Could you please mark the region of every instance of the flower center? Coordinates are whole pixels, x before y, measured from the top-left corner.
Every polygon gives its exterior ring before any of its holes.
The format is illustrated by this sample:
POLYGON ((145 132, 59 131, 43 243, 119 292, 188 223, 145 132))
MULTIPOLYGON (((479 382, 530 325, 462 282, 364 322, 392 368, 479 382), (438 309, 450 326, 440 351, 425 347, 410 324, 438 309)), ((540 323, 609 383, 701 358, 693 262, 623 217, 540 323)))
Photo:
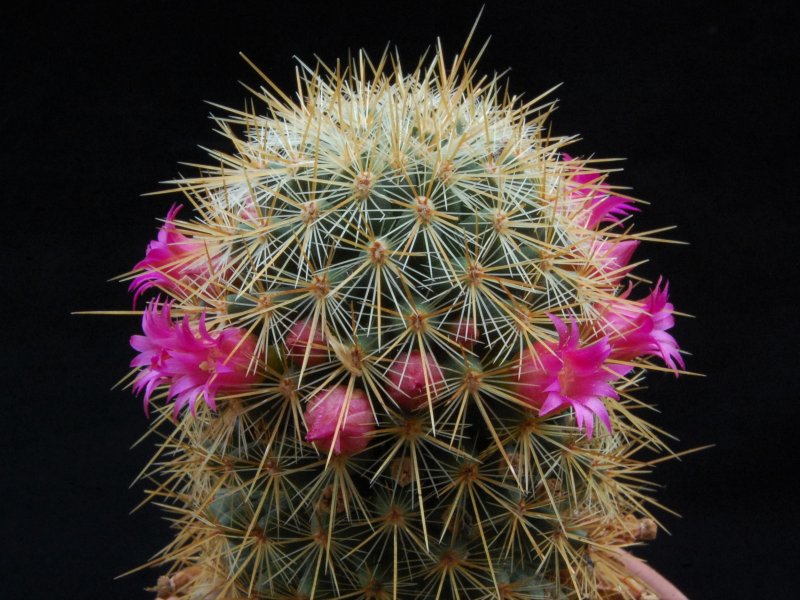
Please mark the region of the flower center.
POLYGON ((566 396, 570 396, 574 386, 578 378, 572 369, 565 363, 560 371, 559 370, 558 379, 561 393, 566 396))
POLYGON ((221 355, 217 348, 213 348, 208 351, 206 359, 199 364, 199 369, 206 372, 211 373, 215 373, 216 371, 217 362, 221 355))

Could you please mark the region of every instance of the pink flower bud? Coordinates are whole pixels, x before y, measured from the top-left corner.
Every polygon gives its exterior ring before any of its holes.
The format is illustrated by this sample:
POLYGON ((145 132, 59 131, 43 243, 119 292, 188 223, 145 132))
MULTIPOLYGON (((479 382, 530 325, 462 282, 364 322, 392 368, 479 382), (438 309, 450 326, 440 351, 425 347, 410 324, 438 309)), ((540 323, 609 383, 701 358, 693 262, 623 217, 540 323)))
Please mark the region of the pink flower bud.
MULTIPOLYGON (((584 213, 585 225, 588 229, 594 229, 599 225, 605 223, 619 224, 630 212, 636 212, 640 211, 630 200, 612 194, 608 185, 604 183, 594 183, 603 176, 601 172, 583 171, 577 169, 571 172, 571 176, 568 186, 571 197, 584 200, 583 209, 584 213)), ((573 161, 573 157, 563 152, 564 161, 568 163, 573 161)))
POLYGON ((303 364, 308 345, 312 346, 308 352, 308 357, 307 366, 313 366, 324 363, 328 360, 327 346, 324 333, 320 324, 318 323, 314 332, 313 338, 311 337, 312 323, 310 320, 302 320, 295 323, 291 328, 286 338, 287 356, 295 365, 300 366, 303 364))
POLYGON ((208 276, 209 272, 204 244, 185 236, 177 230, 174 220, 182 207, 176 204, 168 211, 164 224, 158 232, 157 239, 150 242, 147 248, 145 257, 134 266, 134 271, 141 271, 130 284, 129 291, 134 292, 134 305, 140 294, 151 288, 158 287, 169 292, 178 293, 181 287, 179 282, 184 278, 203 278, 208 276))
POLYGON ((474 322, 469 320, 461 320, 453 327, 455 334, 455 341, 467 350, 472 350, 474 346, 477 342, 479 337, 479 332, 474 322))
POLYGON ((241 219, 246 222, 248 221, 253 222, 257 221, 259 218, 259 212, 254 201, 252 197, 248 195, 244 198, 243 206, 239 213, 241 219))
POLYGON ((592 265, 592 269, 600 273, 603 278, 614 284, 618 283, 633 267, 629 264, 635 251, 640 244, 639 240, 627 240, 617 241, 595 240, 588 252, 592 265))
POLYGON ((368 445, 369 435, 375 428, 375 421, 371 406, 363 391, 356 389, 352 391, 348 402, 346 386, 340 385, 333 388, 324 389, 310 400, 304 416, 308 429, 306 440, 314 443, 321 451, 328 452, 333 448, 334 455, 350 455, 361 451, 368 445))
POLYGON ((442 386, 443 375, 434 357, 426 353, 423 361, 423 354, 419 351, 413 351, 412 353, 401 353, 387 371, 387 376, 389 381, 388 394, 399 406, 408 411, 413 411, 428 401, 428 394, 426 390, 426 382, 432 400, 436 398, 442 386))
POLYGON ((608 336, 611 346, 611 358, 622 360, 634 360, 640 356, 649 355, 659 356, 670 369, 686 368, 677 341, 668 331, 674 326, 673 305, 668 298, 668 284, 659 279, 654 289, 642 300, 625 302, 617 300, 608 303, 603 311, 599 320, 602 331, 608 336))

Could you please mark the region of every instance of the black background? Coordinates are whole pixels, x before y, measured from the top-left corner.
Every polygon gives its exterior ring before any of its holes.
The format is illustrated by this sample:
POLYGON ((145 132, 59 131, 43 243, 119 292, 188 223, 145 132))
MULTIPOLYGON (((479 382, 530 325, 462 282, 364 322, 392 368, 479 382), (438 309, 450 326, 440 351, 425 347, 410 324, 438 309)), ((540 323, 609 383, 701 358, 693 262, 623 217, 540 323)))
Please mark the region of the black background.
MULTIPOLYGON (((149 598, 142 589, 159 575, 153 570, 114 581, 113 577, 142 562, 169 540, 168 525, 152 507, 127 515, 142 496, 141 486, 127 487, 149 455, 149 447, 127 449, 147 426, 138 398, 108 388, 124 374, 132 353, 126 340, 138 330, 138 317, 71 316, 70 311, 129 308, 124 285, 105 281, 136 263, 173 197, 140 197, 159 188, 158 182, 192 170, 176 163, 205 160, 199 145, 230 150, 212 130, 207 100, 240 108, 246 93, 237 81, 258 85, 259 78, 237 55, 241 50, 286 90, 293 86, 294 55, 311 62, 315 53, 330 61, 362 46, 377 56, 391 40, 409 65, 440 36, 449 56, 459 49, 481 4, 327 2, 325 6, 296 2, 239 3, 93 3, 20 6, 2 16, 2 129, 2 343, 3 598, 149 598)), ((796 446, 798 343, 797 295, 791 292, 798 256, 797 107, 799 14, 786 3, 766 2, 711 4, 664 2, 488 2, 476 39, 493 37, 482 63, 483 74, 510 68, 511 90, 531 97, 562 81, 553 132, 583 134, 572 154, 627 157, 625 172, 612 179, 652 203, 636 218, 640 229, 677 224, 673 237, 691 243, 687 246, 649 244, 638 253, 650 258, 645 275, 667 274, 677 309, 697 316, 679 321, 674 334, 690 355, 687 366, 706 377, 652 376, 646 397, 663 409, 657 422, 679 438, 676 450, 716 443, 715 448, 660 467, 653 478, 665 485, 658 498, 684 517, 660 513, 670 532, 640 552, 692 598, 796 598, 795 540, 798 530, 796 446)))

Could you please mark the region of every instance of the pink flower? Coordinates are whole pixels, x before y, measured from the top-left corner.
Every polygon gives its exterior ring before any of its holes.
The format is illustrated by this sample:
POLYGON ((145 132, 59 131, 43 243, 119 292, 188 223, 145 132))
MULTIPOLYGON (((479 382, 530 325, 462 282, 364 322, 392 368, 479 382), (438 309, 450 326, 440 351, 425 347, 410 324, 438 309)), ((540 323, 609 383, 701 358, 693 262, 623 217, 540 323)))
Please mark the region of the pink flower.
POLYGON ((311 346, 308 355, 307 366, 311 367, 326 362, 328 358, 326 339, 323 330, 319 323, 316 326, 313 337, 311 336, 312 324, 311 320, 302 320, 294 323, 287 335, 285 341, 287 349, 287 355, 290 360, 298 366, 302 365, 305 358, 307 347, 311 346))
POLYGON ((667 331, 674 326, 673 304, 668 301, 668 283, 665 282, 661 290, 662 277, 658 279, 655 287, 647 297, 637 302, 627 302, 617 301, 611 302, 601 316, 603 332, 608 336, 611 346, 611 357, 620 360, 632 360, 643 355, 658 355, 670 369, 686 368, 676 340, 667 331))
POLYGON ((630 367, 606 364, 611 352, 611 348, 606 337, 586 347, 580 347, 580 337, 576 323, 572 321, 570 329, 561 319, 549 315, 559 335, 558 342, 542 343, 535 344, 536 356, 524 355, 517 390, 521 398, 542 416, 572 407, 579 428, 585 427, 587 437, 593 437, 594 417, 598 417, 610 433, 611 429, 610 418, 602 398, 619 398, 611 382, 630 371, 630 367))
POLYGON ((249 195, 244 198, 243 206, 238 215, 245 221, 257 221, 259 218, 259 212, 257 206, 253 200, 252 196, 249 195))
POLYGON ((323 451, 328 452, 333 448, 334 455, 350 455, 361 451, 368 445, 369 435, 375 428, 375 422, 370 402, 362 391, 357 389, 353 390, 347 403, 347 386, 340 385, 333 388, 324 389, 310 400, 304 415, 308 430, 305 440, 315 443, 317 447, 323 451))
POLYGON ((150 242, 146 251, 145 258, 134 266, 135 271, 144 271, 132 280, 128 290, 134 292, 134 304, 141 293, 153 287, 159 287, 167 291, 177 291, 181 288, 178 283, 183 277, 208 274, 208 267, 203 257, 205 253, 203 243, 192 240, 176 230, 174 219, 182 207, 176 204, 168 211, 164 224, 158 232, 157 239, 150 242))
MULTIPOLYGON (((609 186, 603 182, 593 186, 589 185, 601 177, 601 173, 585 172, 578 172, 570 179, 571 196, 575 198, 585 198, 583 209, 587 213, 585 226, 589 229, 593 229, 603 223, 618 223, 631 212, 638 212, 638 208, 632 204, 630 200, 608 193, 609 186)), ((564 160, 568 162, 574 159, 564 152, 564 160)))
POLYGON ((588 254, 591 267, 611 283, 615 284, 627 274, 632 268, 629 264, 633 254, 640 244, 639 240, 624 240, 618 241, 596 240, 592 242, 588 254))
POLYGON ((441 369, 433 356, 427 353, 423 356, 419 350, 400 354, 388 369, 387 376, 389 382, 388 395, 403 409, 411 411, 428 402, 428 390, 430 393, 431 400, 435 400, 439 393, 444 378, 441 369))
POLYGON ((196 331, 186 315, 181 322, 174 322, 171 317, 171 305, 165 302, 159 311, 157 301, 152 301, 144 313, 142 323, 144 334, 131 336, 130 344, 140 354, 131 361, 130 366, 141 368, 133 387, 135 394, 144 389, 144 407, 147 414, 150 398, 155 388, 161 385, 169 385, 168 400, 175 401, 174 414, 176 418, 185 405, 189 405, 192 413, 196 413, 196 404, 201 395, 211 410, 216 410, 215 398, 218 392, 241 389, 258 381, 259 377, 250 366, 257 344, 251 335, 244 338, 247 332, 238 328, 225 329, 214 335, 208 332, 205 323, 205 313, 201 314, 196 331))

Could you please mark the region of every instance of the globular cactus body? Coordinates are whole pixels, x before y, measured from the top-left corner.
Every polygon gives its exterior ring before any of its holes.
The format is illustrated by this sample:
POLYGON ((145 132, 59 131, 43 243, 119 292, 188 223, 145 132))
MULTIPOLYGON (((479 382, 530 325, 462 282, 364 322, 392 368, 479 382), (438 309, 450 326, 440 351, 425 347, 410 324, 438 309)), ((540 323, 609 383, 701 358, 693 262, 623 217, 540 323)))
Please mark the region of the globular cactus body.
POLYGON ((183 591, 190 596, 226 598, 503 599, 633 597, 638 593, 615 557, 615 549, 637 542, 651 500, 637 451, 665 449, 631 394, 658 357, 674 369, 683 364, 670 334, 672 308, 661 285, 644 301, 630 300, 631 256, 643 235, 632 234, 628 221, 636 203, 608 187, 605 172, 563 153, 569 139, 549 136, 547 122, 553 103, 510 97, 496 78, 476 78, 474 66, 459 59, 447 67, 441 53, 407 74, 396 58, 386 55, 375 65, 362 53, 349 66, 298 68, 299 93, 293 99, 270 86, 254 93, 263 105, 216 119, 234 153, 212 152, 219 166, 205 168, 197 178, 174 181, 195 208, 193 218, 178 222, 175 208, 133 276, 136 295, 152 287, 162 290, 145 308, 145 333, 135 337, 137 384, 157 413, 153 430, 167 430, 149 474, 157 484, 151 494, 175 513, 177 537, 159 559, 177 569, 191 567, 194 579, 183 591))

